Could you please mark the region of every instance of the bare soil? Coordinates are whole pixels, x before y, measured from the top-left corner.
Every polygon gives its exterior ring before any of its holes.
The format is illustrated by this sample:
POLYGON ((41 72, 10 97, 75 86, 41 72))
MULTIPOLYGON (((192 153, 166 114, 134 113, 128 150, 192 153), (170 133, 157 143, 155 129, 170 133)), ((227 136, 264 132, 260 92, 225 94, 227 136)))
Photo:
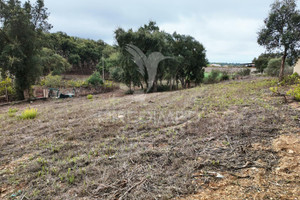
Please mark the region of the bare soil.
POLYGON ((92 101, 84 97, 73 99, 55 100, 10 106, 0 108, 0 199, 298 199, 300 188, 300 136, 299 103, 290 100, 289 104, 285 104, 282 97, 273 96, 268 88, 276 83, 271 79, 263 78, 257 78, 249 80, 233 81, 172 92, 123 96, 121 91, 94 96, 92 101), (21 120, 17 117, 26 107, 37 108, 39 114, 35 120, 21 120), (11 107, 19 109, 15 117, 9 117, 7 111, 11 107))

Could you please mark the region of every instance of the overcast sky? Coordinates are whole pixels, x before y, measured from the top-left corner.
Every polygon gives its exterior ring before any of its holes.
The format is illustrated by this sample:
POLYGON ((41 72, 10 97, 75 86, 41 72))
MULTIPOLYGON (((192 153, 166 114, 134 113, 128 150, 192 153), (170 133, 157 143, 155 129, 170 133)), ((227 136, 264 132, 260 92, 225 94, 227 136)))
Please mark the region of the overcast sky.
MULTIPOLYGON (((156 21, 160 28, 170 33, 176 32, 192 36, 204 45, 207 51, 207 57, 210 62, 251 62, 254 57, 256 57, 265 50, 257 44, 256 40, 258 31, 263 25, 263 21, 268 15, 270 9, 270 5, 275 0, 147 0, 52 0, 45 0, 45 5, 50 13, 49 21, 54 26, 51 32, 63 31, 69 35, 97 40, 100 39, 110 44, 114 44, 114 30, 119 27, 126 29, 132 28, 136 29, 151 20, 156 21)), ((300 0, 297 0, 297 4, 300 5, 300 0)))

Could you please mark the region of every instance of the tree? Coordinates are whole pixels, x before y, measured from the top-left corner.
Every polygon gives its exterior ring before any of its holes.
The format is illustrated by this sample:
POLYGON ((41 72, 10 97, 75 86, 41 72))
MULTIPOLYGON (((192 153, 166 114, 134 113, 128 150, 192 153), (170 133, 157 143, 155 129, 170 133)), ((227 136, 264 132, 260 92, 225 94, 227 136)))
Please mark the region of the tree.
POLYGON ((131 85, 143 87, 143 83, 146 84, 146 88, 148 88, 148 73, 140 74, 137 65, 132 60, 132 55, 127 52, 126 48, 128 44, 132 44, 138 47, 147 57, 154 52, 160 52, 165 56, 175 58, 165 60, 158 65, 157 74, 154 81, 153 90, 155 92, 158 86, 158 82, 159 80, 162 87, 163 80, 166 80, 172 90, 176 80, 177 87, 178 85, 179 79, 183 87, 190 86, 191 81, 197 84, 201 82, 204 76, 204 68, 207 64, 206 53, 204 46, 192 37, 175 33, 172 35, 160 30, 158 26, 153 22, 150 21, 149 23, 141 27, 136 31, 130 30, 126 31, 120 28, 115 31, 115 37, 118 44, 118 48, 120 52, 120 65, 122 69, 120 74, 115 70, 112 71, 115 77, 120 79, 131 88, 131 85))
POLYGON ((57 54, 52 50, 47 48, 43 48, 40 54, 40 58, 41 62, 40 63, 41 66, 43 71, 43 75, 48 75, 51 71, 52 73, 52 75, 59 75, 65 72, 71 68, 71 66, 66 59, 61 56, 57 54))
POLYGON ((206 51, 203 45, 190 36, 183 35, 177 34, 176 31, 173 35, 174 40, 173 45, 173 54, 177 59, 177 64, 179 68, 178 71, 178 77, 183 87, 190 86, 191 80, 197 84, 201 82, 204 77, 204 68, 208 62, 206 58, 206 51))
POLYGON ((61 32, 46 34, 45 39, 47 42, 46 47, 53 50, 58 54, 65 58, 72 65, 71 72, 76 73, 86 74, 90 74, 96 70, 96 66, 99 62, 100 58, 101 58, 103 49, 107 46, 110 46, 101 41, 102 40, 96 41, 69 36, 65 33, 61 32))
POLYGON ((43 0, 37 0, 36 5, 31 5, 29 1, 26 1, 22 6, 20 0, 12 0, 6 1, 0 0, 0 54, 0 65, 5 71, 9 71, 15 78, 16 91, 19 99, 23 99, 24 95, 23 91, 30 89, 31 85, 35 83, 35 82, 42 72, 40 65, 40 59, 39 54, 42 48, 42 38, 43 32, 47 31, 52 27, 47 22, 48 15, 47 10, 44 6, 43 0))
POLYGON ((253 62, 255 65, 257 71, 261 73, 267 68, 269 60, 273 58, 277 58, 282 56, 280 54, 272 53, 262 53, 258 58, 254 58, 253 62))
POLYGON ((258 32, 258 44, 266 47, 268 51, 281 51, 282 55, 281 65, 279 77, 280 81, 283 80, 285 63, 288 56, 293 60, 296 60, 299 54, 300 42, 300 12, 296 8, 296 0, 276 0, 271 6, 271 10, 268 17, 264 20, 265 26, 258 32))

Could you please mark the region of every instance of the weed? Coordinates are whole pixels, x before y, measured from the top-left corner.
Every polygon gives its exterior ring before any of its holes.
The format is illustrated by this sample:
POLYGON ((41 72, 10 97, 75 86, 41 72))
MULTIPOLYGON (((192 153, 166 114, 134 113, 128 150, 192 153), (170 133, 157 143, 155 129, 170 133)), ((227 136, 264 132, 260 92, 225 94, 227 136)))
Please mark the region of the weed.
POLYGON ((295 86, 294 85, 293 89, 292 89, 287 92, 287 95, 289 95, 293 97, 296 101, 300 101, 300 84, 295 86))
POLYGON ((75 180, 75 175, 73 174, 71 174, 71 168, 68 168, 67 176, 67 180, 69 184, 73 184, 75 180))
POLYGON ((92 94, 88 94, 90 95, 87 95, 87 99, 92 100, 93 99, 93 95, 92 94))
POLYGON ((18 109, 14 108, 9 108, 8 115, 10 117, 14 117, 16 112, 18 112, 18 109))
POLYGON ((20 118, 24 120, 28 119, 32 119, 36 118, 37 114, 37 109, 31 108, 33 109, 27 108, 21 113, 20 118))

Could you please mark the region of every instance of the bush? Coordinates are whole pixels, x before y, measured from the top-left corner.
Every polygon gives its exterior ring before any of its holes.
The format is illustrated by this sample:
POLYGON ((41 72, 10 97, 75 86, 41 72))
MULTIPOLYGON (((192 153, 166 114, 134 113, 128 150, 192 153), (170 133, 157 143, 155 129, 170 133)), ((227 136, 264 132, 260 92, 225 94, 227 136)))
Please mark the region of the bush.
POLYGON ((283 85, 292 85, 300 83, 300 76, 297 74, 299 73, 295 73, 289 76, 284 77, 284 80, 280 83, 283 85))
POLYGON ((287 95, 289 95, 293 97, 296 101, 300 101, 300 84, 296 86, 295 85, 294 89, 289 90, 287 93, 287 95))
POLYGON ((251 72, 251 69, 242 69, 244 70, 240 70, 238 73, 238 75, 243 76, 249 76, 251 72))
POLYGON ((15 97, 16 95, 16 90, 15 90, 13 82, 11 78, 7 78, 1 81, 0 82, 0 96, 2 96, 6 95, 6 91, 8 95, 10 97, 15 97))
POLYGON ((114 86, 113 82, 111 81, 105 81, 104 86, 106 88, 113 88, 114 86))
POLYGON ((230 78, 230 77, 228 73, 229 72, 222 72, 221 79, 221 81, 229 80, 230 78))
POLYGON ((103 85, 103 81, 101 77, 101 74, 100 73, 96 71, 97 72, 95 72, 89 77, 87 81, 89 85, 90 84, 94 86, 98 86, 103 85))
POLYGON ((92 100, 93 99, 93 95, 89 94, 88 96, 87 94, 87 99, 92 100))
POLYGON ((67 81, 66 85, 69 87, 78 88, 82 87, 86 87, 87 85, 88 84, 84 81, 80 80, 70 80, 68 81, 67 81))
MULTIPOLYGON (((280 58, 274 58, 276 59, 271 59, 268 63, 268 65, 266 69, 265 68, 265 73, 267 73, 267 75, 277 77, 279 76, 281 65, 282 59, 280 58)), ((284 74, 287 75, 291 75, 293 72, 293 67, 290 67, 286 62, 285 67, 284 74)))
POLYGON ((117 82, 122 82, 122 76, 123 72, 122 68, 118 67, 113 67, 115 68, 110 69, 110 73, 113 80, 117 82))
POLYGON ((24 120, 27 119, 32 119, 36 118, 37 114, 37 109, 35 109, 31 108, 33 109, 27 108, 21 113, 20 118, 24 120))
POLYGON ((54 75, 49 74, 49 75, 45 77, 45 78, 41 83, 41 85, 45 85, 47 87, 54 88, 58 88, 63 86, 64 84, 62 80, 62 77, 58 75, 52 76, 54 75))
POLYGON ((222 73, 218 70, 212 70, 210 74, 206 77, 204 79, 204 83, 211 84, 211 83, 215 83, 219 82, 219 77, 221 74, 222 73))

